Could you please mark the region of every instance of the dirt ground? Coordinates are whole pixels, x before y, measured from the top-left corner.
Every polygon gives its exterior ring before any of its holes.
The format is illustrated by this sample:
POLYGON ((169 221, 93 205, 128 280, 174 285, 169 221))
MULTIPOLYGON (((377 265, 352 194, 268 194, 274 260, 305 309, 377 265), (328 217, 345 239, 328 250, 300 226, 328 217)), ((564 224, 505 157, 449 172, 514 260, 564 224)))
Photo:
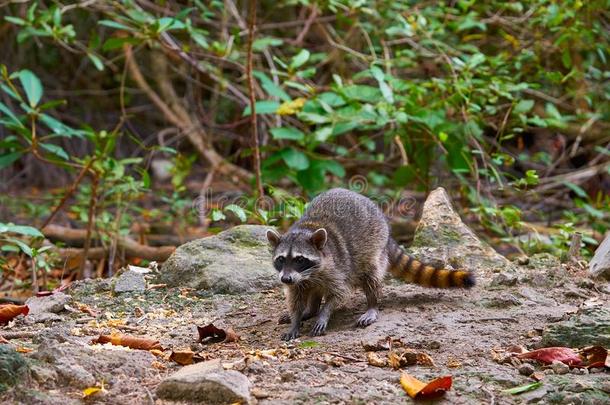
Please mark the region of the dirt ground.
MULTIPOLYGON (((518 373, 519 361, 498 362, 503 350, 518 344, 532 350, 539 345, 544 327, 567 318, 581 307, 599 305, 608 307, 610 296, 607 284, 594 283, 573 270, 562 268, 525 269, 523 277, 493 287, 487 279, 471 290, 435 290, 389 281, 386 287, 379 321, 363 330, 354 324, 365 308, 364 295, 356 291, 352 302, 334 315, 325 336, 312 338, 306 335, 314 320, 304 322, 302 338, 289 343, 282 342, 279 337, 287 325, 278 325, 277 318, 285 310, 280 288, 249 295, 210 295, 200 291, 158 288, 139 293, 113 294, 108 281, 85 282, 66 292, 72 295, 74 312, 62 312, 56 318, 33 324, 19 319, 0 333, 24 332, 28 337, 10 340, 13 346, 34 350, 25 354, 35 368, 18 386, 0 395, 0 403, 81 403, 87 379, 65 381, 80 370, 74 363, 93 374, 98 384, 104 379, 106 392, 85 401, 112 404, 170 404, 156 397, 155 390, 163 378, 182 367, 167 358, 170 351, 190 348, 206 359, 220 358, 225 366, 243 372, 251 382, 254 401, 263 404, 294 403, 325 403, 392 404, 410 402, 398 380, 403 371, 425 381, 446 375, 453 376, 453 386, 439 402, 450 404, 501 404, 524 403, 609 404, 609 374, 599 369, 583 375, 579 369, 558 376, 535 362, 534 369, 545 373, 542 388, 519 395, 510 395, 501 391, 535 381, 518 373), (430 356, 435 366, 408 366, 401 370, 370 365, 363 345, 388 337, 430 356), (158 339, 166 353, 155 357, 145 352, 99 346, 94 356, 78 355, 98 334, 116 331, 158 339), (212 322, 218 326, 232 327, 241 338, 237 343, 197 343, 197 327, 212 322), (96 311, 97 318, 77 310, 80 303, 96 311), (67 364, 76 371, 65 375, 61 368, 67 364)), ((387 357, 387 351, 379 351, 378 357, 387 357)))

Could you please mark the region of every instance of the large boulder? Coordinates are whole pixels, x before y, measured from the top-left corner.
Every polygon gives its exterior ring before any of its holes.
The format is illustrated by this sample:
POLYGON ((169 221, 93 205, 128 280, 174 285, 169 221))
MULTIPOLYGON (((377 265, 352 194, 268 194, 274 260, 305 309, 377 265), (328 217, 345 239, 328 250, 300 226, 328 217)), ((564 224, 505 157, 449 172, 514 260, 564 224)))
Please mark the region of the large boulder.
POLYGON ((504 257, 496 252, 493 248, 483 241, 481 241, 469 227, 463 223, 458 213, 454 210, 450 198, 444 188, 439 187, 430 193, 424 204, 421 219, 416 229, 413 243, 410 249, 411 253, 425 261, 442 261, 450 264, 455 268, 463 268, 474 272, 477 276, 488 275, 493 272, 508 271, 514 271, 514 266, 504 257))
POLYGON ((277 284, 277 273, 272 265, 269 245, 266 236, 267 226, 249 225, 240 225, 222 232, 217 235, 192 241, 180 246, 176 250, 164 264, 159 277, 159 281, 171 287, 189 287, 219 293, 235 293, 254 292, 271 288, 277 284))
POLYGON ((600 277, 610 279, 610 235, 609 233, 601 244, 597 249, 592 259, 589 264, 589 274, 593 277, 600 277))

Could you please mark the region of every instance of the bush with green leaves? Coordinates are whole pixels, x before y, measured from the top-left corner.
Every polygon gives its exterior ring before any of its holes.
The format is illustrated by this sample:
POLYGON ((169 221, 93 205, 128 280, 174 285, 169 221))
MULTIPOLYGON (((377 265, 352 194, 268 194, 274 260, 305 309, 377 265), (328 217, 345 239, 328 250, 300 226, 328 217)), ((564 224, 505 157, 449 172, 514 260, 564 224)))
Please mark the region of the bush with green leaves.
MULTIPOLYGON (((346 185, 354 174, 367 177, 370 193, 394 195, 405 188, 426 191, 439 184, 450 186, 487 229, 510 240, 527 229, 527 222, 572 223, 576 229, 602 233, 610 228, 610 198, 604 185, 609 172, 610 94, 608 0, 579 1, 527 0, 513 2, 464 0, 444 2, 370 0, 294 1, 258 1, 257 35, 253 45, 256 106, 261 137, 263 183, 269 186, 299 191, 309 197, 333 185, 346 185), (594 176, 569 178, 571 171, 590 169, 595 169, 594 176), (600 185, 588 187, 584 182, 601 175, 600 185), (549 209, 539 209, 547 196, 549 209)), ((181 188, 189 168, 210 167, 217 173, 248 184, 252 153, 247 123, 250 113, 247 84, 247 2, 230 1, 140 2, 127 0, 66 5, 33 1, 28 4, 10 4, 1 11, 12 32, 2 46, 8 53, 13 75, 4 70, 0 111, 6 135, 0 145, 0 166, 9 166, 25 152, 37 153, 54 164, 76 162, 62 147, 84 139, 97 143, 105 128, 111 145, 133 150, 156 143, 156 136, 170 126, 182 137, 175 149, 198 153, 196 162, 181 161, 173 186, 181 188), (72 87, 75 71, 80 84, 106 96, 92 100, 76 96, 78 108, 70 101, 62 107, 83 124, 75 130, 58 119, 57 104, 43 101, 37 76, 54 88, 72 87), (24 92, 9 83, 18 80, 24 92)), ((96 171, 108 178, 105 194, 116 205, 148 185, 143 172, 124 183, 143 163, 108 154, 97 158, 96 171)), ((212 220, 222 220, 229 210, 238 221, 271 222, 276 216, 247 204, 211 211, 212 220)), ((86 217, 88 192, 85 188, 79 216, 86 217)))

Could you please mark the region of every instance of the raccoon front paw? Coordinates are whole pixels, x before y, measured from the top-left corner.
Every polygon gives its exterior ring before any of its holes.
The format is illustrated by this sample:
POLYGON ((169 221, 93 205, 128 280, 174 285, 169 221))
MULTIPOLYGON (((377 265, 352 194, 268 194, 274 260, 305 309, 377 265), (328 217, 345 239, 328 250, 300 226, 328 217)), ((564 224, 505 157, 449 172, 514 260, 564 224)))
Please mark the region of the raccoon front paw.
POLYGON ((289 341, 295 339, 299 336, 299 331, 297 330, 289 330, 289 331, 283 334, 282 333, 281 339, 284 341, 289 341))
POLYGON ((313 327, 310 334, 312 336, 319 336, 324 334, 326 330, 327 326, 327 322, 318 320, 313 327))
POLYGON ((287 311, 280 316, 278 320, 278 324, 288 324, 291 322, 291 318, 289 313, 287 311))
POLYGON ((376 321, 377 321, 379 313, 377 309, 369 309, 360 317, 357 323, 358 327, 364 327, 368 326, 376 321))

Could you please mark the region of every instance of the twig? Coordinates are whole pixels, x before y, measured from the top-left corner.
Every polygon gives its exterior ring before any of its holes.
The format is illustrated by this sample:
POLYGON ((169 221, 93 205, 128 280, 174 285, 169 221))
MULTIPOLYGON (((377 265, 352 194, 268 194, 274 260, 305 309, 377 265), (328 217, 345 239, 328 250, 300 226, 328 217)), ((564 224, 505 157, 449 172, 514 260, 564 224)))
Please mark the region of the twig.
POLYGON ((318 12, 315 2, 312 6, 312 10, 310 15, 307 19, 305 23, 303 28, 297 37, 294 42, 294 45, 299 46, 301 45, 305 37, 309 31, 312 25, 318 14, 318 12))
POLYGON ((32 338, 38 335, 39 333, 40 332, 26 331, 22 331, 18 332, 2 332, 2 337, 3 337, 8 340, 11 339, 27 339, 32 338))
POLYGON ((99 177, 97 173, 94 173, 92 180, 91 187, 91 194, 88 213, 88 218, 85 241, 84 245, 82 262, 81 262, 79 270, 78 278, 82 279, 84 275, 88 252, 90 247, 91 242, 92 230, 95 216, 97 196, 97 189, 99 182, 99 177))
POLYGON ((253 75, 253 44, 255 32, 256 14, 256 8, 257 4, 256 0, 250 0, 249 5, 249 31, 247 53, 247 74, 249 93, 249 98, 251 109, 250 120, 252 135, 252 140, 254 148, 254 163, 256 182, 257 194, 257 198, 260 198, 264 196, 264 191, 262 186, 260 160, 261 162, 258 134, 255 98, 254 82, 253 75))
POLYGON ((467 323, 478 322, 497 321, 503 321, 515 323, 519 323, 516 319, 508 317, 488 317, 486 318, 482 318, 462 319, 457 321, 460 323, 467 323))

